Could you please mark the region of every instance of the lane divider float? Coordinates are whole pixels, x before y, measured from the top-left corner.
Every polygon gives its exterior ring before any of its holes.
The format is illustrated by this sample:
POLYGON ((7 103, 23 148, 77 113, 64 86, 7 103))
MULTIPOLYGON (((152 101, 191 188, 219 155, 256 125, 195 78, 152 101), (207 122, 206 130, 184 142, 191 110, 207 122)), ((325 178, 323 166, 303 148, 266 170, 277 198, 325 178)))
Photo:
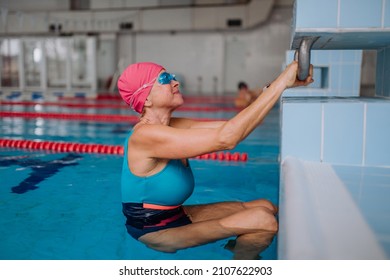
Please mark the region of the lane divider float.
MULTIPOLYGON (((185 95, 184 93, 183 98, 186 104, 187 103, 209 103, 207 104, 216 103, 234 103, 235 96, 209 96, 189 95, 185 95)), ((99 94, 96 99, 99 100, 118 100, 122 101, 122 98, 116 93, 109 93, 105 94, 99 93, 99 94)), ((75 99, 75 97, 66 97, 62 99, 75 99)))
MULTIPOLYGON (((129 109, 129 106, 120 104, 102 104, 80 103, 74 103, 52 102, 44 102, 22 101, 0 101, 0 105, 15 106, 22 106, 29 107, 37 105, 44 106, 69 107, 67 108, 88 108, 109 109, 129 109)), ((178 111, 191 111, 200 112, 198 111, 213 112, 223 111, 230 112, 237 112, 240 110, 235 107, 221 107, 199 106, 183 106, 176 109, 178 111)))
MULTIPOLYGON (((71 142, 46 141, 28 140, 20 140, 12 139, 0 138, 0 147, 9 148, 23 149, 34 150, 42 150, 60 152, 90 153, 97 154, 108 154, 123 155, 124 153, 123 146, 119 145, 91 144, 71 142)), ((214 152, 195 157, 193 159, 208 160, 231 161, 247 161, 248 157, 247 153, 240 153, 236 152, 232 153, 228 152, 214 152)))
POLYGON ((26 112, 22 112, 2 111, 0 113, 0 117, 15 117, 35 119, 36 118, 61 119, 68 120, 80 120, 91 121, 112 122, 136 122, 139 120, 139 116, 123 115, 99 114, 76 114, 60 113, 26 112))
MULTIPOLYGON (((102 114, 84 114, 62 113, 55 113, 33 112, 24 112, 4 111, 0 111, 0 117, 14 117, 32 119, 41 118, 50 119, 73 120, 93 121, 100 122, 124 122, 133 124, 139 121, 139 117, 134 115, 124 115, 102 114)), ((194 120, 203 121, 224 121, 227 119, 209 118, 193 118, 194 120)))
POLYGON ((62 152, 88 153, 105 154, 114 154, 123 155, 123 147, 119 145, 90 144, 70 142, 47 141, 27 140, 22 140, 6 139, 0 138, 0 147, 4 147, 20 149, 39 150, 62 152))
POLYGON ((228 152, 214 152, 212 153, 204 154, 200 156, 195 157, 195 159, 207 160, 211 160, 230 161, 247 161, 248 159, 248 154, 246 153, 242 153, 236 152, 232 153, 228 152))

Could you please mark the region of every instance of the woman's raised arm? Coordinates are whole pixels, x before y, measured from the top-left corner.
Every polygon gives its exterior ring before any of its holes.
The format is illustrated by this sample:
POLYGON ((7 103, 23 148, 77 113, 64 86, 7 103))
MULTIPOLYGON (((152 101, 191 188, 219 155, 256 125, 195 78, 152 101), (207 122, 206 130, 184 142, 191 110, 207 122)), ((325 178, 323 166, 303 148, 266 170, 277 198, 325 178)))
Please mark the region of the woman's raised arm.
POLYGON ((312 82, 312 67, 309 77, 304 81, 299 81, 296 79, 297 67, 297 62, 292 62, 269 87, 266 91, 257 98, 253 103, 226 122, 216 122, 209 126, 201 126, 195 128, 196 122, 175 120, 173 122, 173 127, 161 125, 143 125, 136 129, 131 139, 132 145, 142 150, 144 155, 153 158, 165 158, 169 159, 180 158, 186 158, 217 151, 233 149, 236 145, 248 136, 263 120, 277 101, 282 93, 286 88, 306 85, 312 82))

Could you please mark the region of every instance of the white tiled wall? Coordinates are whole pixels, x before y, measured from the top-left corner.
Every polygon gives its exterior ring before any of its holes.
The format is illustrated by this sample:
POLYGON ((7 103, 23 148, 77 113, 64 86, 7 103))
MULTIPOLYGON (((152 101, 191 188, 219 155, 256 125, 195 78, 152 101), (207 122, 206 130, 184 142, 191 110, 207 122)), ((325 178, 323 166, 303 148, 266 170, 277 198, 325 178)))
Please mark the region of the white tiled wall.
MULTIPOLYGON (((297 88, 286 90, 282 96, 359 96, 360 86, 360 81, 362 57, 362 50, 311 50, 311 64, 313 64, 314 70, 314 85, 303 88, 297 88), (327 79, 326 87, 320 88, 319 85, 322 79, 327 79), (315 71, 321 68, 327 69, 327 72, 315 71)), ((286 51, 286 63, 291 62, 294 58, 295 51, 286 51)))
POLYGON ((295 15, 296 19, 296 28, 379 28, 383 28, 390 27, 390 0, 330 0, 324 1, 302 0, 296 0, 296 7, 295 15))
POLYGON ((308 103, 304 103, 284 102, 283 100, 282 107, 281 132, 282 136, 281 149, 282 161, 287 155, 299 158, 303 158, 314 161, 320 161, 321 157, 321 117, 322 106, 320 103, 314 104, 310 102, 308 103))
POLYGON ((365 123, 366 123, 365 144, 365 155, 364 164, 369 165, 390 166, 390 102, 367 103, 365 123))
MULTIPOLYGON (((316 82, 316 88, 298 88, 285 91, 281 101, 281 177, 279 207, 280 226, 278 236, 278 258, 285 259, 390 259, 389 227, 389 206, 390 134, 390 98, 359 98, 361 60, 362 62, 362 51, 338 51, 346 48, 359 49, 369 46, 369 49, 377 49, 376 96, 390 97, 390 44, 389 40, 390 14, 390 0, 296 0, 295 5, 295 22, 293 36, 298 43, 303 36, 318 36, 327 50, 311 50, 311 63, 316 67, 329 67, 327 88, 319 88, 316 82), (365 31, 360 33, 354 32, 359 28, 365 31), (361 244, 367 247, 362 250, 361 244)), ((293 52, 287 52, 286 63, 292 60, 293 52)), ((316 70, 314 80, 319 79, 323 72, 316 70)))
MULTIPOLYGON (((360 69, 352 65, 334 66, 335 61, 331 61, 327 54, 321 53, 326 49, 331 51, 332 55, 339 56, 343 54, 348 55, 347 53, 337 53, 337 50, 348 49, 376 49, 378 53, 377 58, 376 81, 376 95, 390 97, 390 82, 388 78, 390 75, 390 0, 329 0, 325 1, 317 0, 296 0, 294 3, 294 18, 292 28, 292 48, 298 48, 301 38, 307 36, 314 36, 318 37, 317 41, 314 43, 312 52, 313 64, 315 65, 316 56, 320 56, 322 61, 328 57, 328 61, 325 65, 331 64, 331 69, 329 73, 329 80, 330 86, 328 91, 324 90, 306 91, 304 93, 309 96, 317 94, 323 96, 358 96, 359 86, 355 81, 360 80, 360 69), (314 50, 320 49, 321 54, 317 54, 314 50)), ((297 95, 297 90, 293 90, 286 95, 297 95)), ((337 60, 343 63, 345 62, 343 58, 337 58, 337 60)))
POLYGON ((281 159, 291 156, 306 160, 336 164, 368 166, 390 166, 390 100, 386 99, 338 98, 324 97, 306 99, 300 98, 287 97, 282 99, 281 137, 281 159))

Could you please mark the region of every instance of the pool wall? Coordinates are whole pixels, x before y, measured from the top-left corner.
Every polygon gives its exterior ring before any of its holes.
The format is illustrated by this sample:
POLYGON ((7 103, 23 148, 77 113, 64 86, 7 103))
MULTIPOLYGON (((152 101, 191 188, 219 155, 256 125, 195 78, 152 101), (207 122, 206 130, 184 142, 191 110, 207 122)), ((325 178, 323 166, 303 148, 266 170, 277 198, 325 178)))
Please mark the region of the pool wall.
POLYGON ((281 137, 281 178, 279 199, 280 209, 280 226, 278 244, 278 259, 384 259, 389 258, 390 223, 387 218, 390 213, 390 208, 386 206, 390 196, 390 148, 387 142, 390 136, 390 100, 375 99, 318 97, 310 99, 287 97, 282 100, 281 137))
MULTIPOLYGON (((296 0, 294 7, 294 19, 292 29, 291 49, 295 50, 306 35, 318 37, 313 46, 311 63, 314 67, 314 83, 311 87, 286 90, 281 101, 281 136, 280 185, 279 203, 280 207, 280 227, 278 235, 278 259, 390 259, 390 223, 388 219, 390 212, 390 167, 390 99, 390 82, 388 78, 390 69, 390 1, 386 0, 340 0, 320 1, 296 0), (376 86, 376 96, 372 98, 364 98, 360 96, 361 50, 368 49, 377 50, 376 86)), ((292 51, 287 53, 286 64, 292 60, 292 51)))

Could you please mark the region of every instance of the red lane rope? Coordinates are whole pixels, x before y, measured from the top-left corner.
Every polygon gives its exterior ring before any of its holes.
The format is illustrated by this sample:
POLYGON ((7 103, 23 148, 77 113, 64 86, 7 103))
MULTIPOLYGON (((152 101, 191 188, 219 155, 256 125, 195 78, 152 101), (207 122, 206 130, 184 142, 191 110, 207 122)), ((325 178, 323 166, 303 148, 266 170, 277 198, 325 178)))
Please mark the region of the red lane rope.
POLYGON ((1 100, 0 105, 21 106, 33 106, 37 105, 48 106, 69 107, 80 108, 104 108, 117 109, 121 108, 126 109, 124 108, 129 108, 128 106, 117 104, 111 104, 105 103, 107 104, 85 103, 75 103, 53 102, 44 102, 22 101, 2 101, 1 100))
POLYGON ((48 118, 55 119, 78 120, 98 121, 107 122, 137 122, 140 118, 136 116, 119 115, 101 114, 78 114, 56 113, 48 113, 26 112, 10 112, 4 111, 6 112, 0 112, 0 117, 10 117, 33 118, 48 118))
MULTIPOLYGON (((101 114, 79 114, 59 113, 25 112, 2 111, 4 112, 0 112, 0 117, 9 117, 32 118, 45 118, 52 119, 75 120, 98 121, 103 122, 127 122, 134 123, 140 120, 138 116, 126 115, 101 114)), ((225 121, 226 119, 201 118, 193 118, 194 120, 203 121, 225 121)))
POLYGON ((230 161, 247 161, 248 159, 248 154, 246 153, 242 153, 236 152, 232 153, 228 152, 217 152, 219 153, 214 152, 212 153, 210 153, 195 157, 195 159, 207 160, 211 160, 230 161))
POLYGON ((63 152, 90 153, 105 154, 114 154, 123 155, 123 147, 116 145, 90 144, 70 142, 41 141, 31 140, 17 140, 0 138, 0 147, 4 147, 22 149, 41 150, 63 152))
MULTIPOLYGON (((61 152, 89 153, 100 154, 110 154, 123 155, 124 153, 123 147, 119 145, 90 144, 71 142, 46 141, 28 140, 16 140, 12 139, 0 138, 0 147, 22 149, 37 150, 41 150, 61 152)), ((202 155, 194 158, 197 159, 205 160, 236 161, 247 161, 248 156, 245 152, 241 154, 237 152, 233 153, 227 152, 220 152, 216 153, 211 153, 202 155)))
MULTIPOLYGON (((182 94, 183 98, 186 102, 199 103, 206 103, 210 104, 223 103, 234 103, 235 96, 208 96, 194 95, 190 95, 182 94)), ((99 93, 96 98, 96 100, 106 100, 115 101, 117 100, 122 102, 122 98, 120 97, 118 93, 107 93, 105 94, 99 93)), ((63 96, 58 98, 60 99, 58 100, 71 100, 84 101, 88 101, 92 99, 90 99, 83 97, 76 97, 78 96, 68 97, 63 96)))
MULTIPOLYGON (((19 106, 33 106, 37 105, 46 106, 56 106, 60 107, 79 108, 83 108, 116 109, 129 109, 129 106, 120 104, 102 104, 80 103, 73 103, 51 102, 43 102, 21 101, 17 101, 13 102, 9 101, 0 101, 0 105, 19 106)), ((225 111, 238 112, 239 109, 232 107, 213 107, 191 106, 183 106, 176 109, 178 111, 203 111, 210 112, 221 111, 225 111)))
MULTIPOLYGON (((194 103, 206 103, 210 104, 225 103, 230 103, 230 104, 234 103, 235 96, 209 96, 183 95, 183 99, 187 102, 194 103)), ((122 99, 118 94, 112 93, 116 95, 109 94, 105 95, 101 95, 99 94, 96 99, 99 100, 117 100, 122 101, 122 99)), ((78 97, 60 97, 60 100, 85 100, 85 99, 78 97)))

